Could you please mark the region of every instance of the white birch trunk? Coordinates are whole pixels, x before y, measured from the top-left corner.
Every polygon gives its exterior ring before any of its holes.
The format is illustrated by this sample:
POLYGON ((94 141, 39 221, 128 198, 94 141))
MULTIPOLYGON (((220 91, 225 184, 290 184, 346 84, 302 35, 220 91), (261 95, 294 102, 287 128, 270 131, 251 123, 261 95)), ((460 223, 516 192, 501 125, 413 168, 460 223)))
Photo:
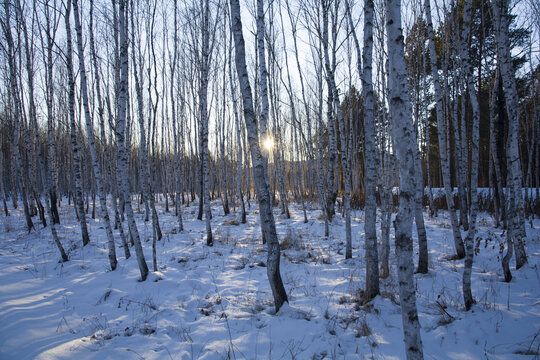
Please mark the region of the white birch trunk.
POLYGON ((399 291, 406 353, 408 359, 423 359, 423 351, 416 302, 416 298, 413 274, 414 270, 412 234, 412 225, 414 205, 415 181, 414 149, 416 145, 412 120, 412 116, 408 90, 407 73, 405 62, 403 36, 401 25, 401 2, 394 0, 386 0, 386 16, 387 42, 389 58, 389 100, 395 151, 399 166, 399 208, 395 223, 396 253, 398 266, 399 291))
POLYGON ((79 63, 79 68, 81 89, 87 134, 92 162, 94 178, 96 183, 99 198, 101 215, 103 218, 108 241, 109 261, 112 270, 116 269, 117 263, 115 246, 113 234, 106 202, 106 195, 102 181, 102 170, 96 153, 94 131, 93 133, 92 117, 90 113, 90 108, 88 96, 88 89, 84 58, 83 42, 81 25, 77 0, 72 0, 73 6, 76 34, 79 63))
POLYGON ((126 7, 126 0, 119 0, 120 54, 119 62, 120 68, 119 74, 118 105, 118 115, 116 127, 116 134, 118 157, 118 174, 121 187, 121 192, 128 220, 128 224, 135 249, 141 277, 141 281, 145 281, 148 274, 148 267, 145 259, 139 234, 134 216, 129 189, 128 172, 128 152, 126 151, 125 132, 126 111, 128 99, 128 49, 126 7))
POLYGON ((171 73, 170 94, 171 100, 172 122, 172 126, 174 145, 174 163, 175 185, 175 204, 178 222, 178 231, 182 232, 184 229, 182 213, 181 194, 182 190, 181 185, 180 156, 180 143, 178 137, 180 124, 177 128, 177 111, 175 97, 174 86, 178 53, 178 28, 177 13, 178 11, 177 0, 174 0, 174 37, 173 39, 174 43, 173 58, 171 66, 171 73))
POLYGON ((473 69, 469 60, 468 45, 472 15, 471 2, 465 2, 463 21, 463 30, 461 36, 460 53, 461 61, 467 83, 469 96, 473 112, 472 136, 471 141, 471 170, 470 191, 471 193, 470 206, 471 204, 468 234, 465 239, 465 247, 466 253, 464 270, 463 275, 463 294, 466 311, 470 309, 474 301, 472 296, 471 285, 471 277, 474 254, 474 241, 476 233, 476 221, 478 210, 478 196, 477 192, 478 180, 479 150, 479 134, 480 110, 473 77, 473 69))
POLYGON ((234 36, 236 69, 241 89, 245 121, 248 134, 254 175, 254 180, 256 187, 260 213, 261 227, 263 233, 267 241, 268 254, 267 263, 267 273, 274 298, 274 302, 276 313, 280 309, 284 302, 288 302, 287 295, 281 277, 279 268, 280 260, 280 250, 272 208, 266 170, 259 145, 259 138, 253 103, 247 70, 246 61, 244 40, 242 32, 242 24, 240 14, 240 7, 239 0, 230 0, 231 10, 231 25, 234 36))
POLYGON ((522 186, 522 176, 518 142, 519 122, 519 103, 514 68, 511 55, 509 36, 508 36, 510 20, 507 0, 497 0, 492 5, 495 20, 498 54, 498 60, 503 86, 509 123, 507 145, 507 159, 508 175, 507 186, 510 194, 507 207, 508 225, 507 241, 508 245, 507 253, 503 258, 503 268, 506 282, 512 279, 508 263, 512 255, 512 247, 515 247, 516 259, 516 268, 518 269, 528 262, 525 250, 525 239, 523 239, 520 224, 523 205, 521 190, 522 186))
POLYGON ((70 125, 70 130, 73 159, 73 167, 75 182, 75 198, 81 230, 83 246, 86 246, 89 242, 89 238, 86 221, 86 216, 83 201, 83 195, 81 185, 81 163, 79 151, 79 146, 77 142, 76 126, 75 119, 75 81, 73 72, 72 55, 73 51, 72 47, 71 28, 69 19, 71 10, 71 1, 68 1, 65 16, 65 20, 67 44, 67 52, 66 56, 68 80, 69 91, 68 98, 68 110, 70 125))
MULTIPOLYGON (((364 29, 363 42, 364 44, 362 56, 363 70, 361 73, 361 65, 358 58, 358 70, 362 75, 362 90, 364 102, 364 119, 365 151, 364 155, 365 181, 365 247, 366 271, 366 290, 364 294, 365 300, 370 300, 379 294, 379 277, 376 220, 376 214, 377 210, 376 195, 377 188, 376 184, 378 160, 376 152, 375 135, 374 98, 372 72, 373 36, 374 4, 374 0, 366 0, 364 4, 364 29)), ((357 52, 357 56, 361 55, 357 40, 356 40, 357 52)), ((350 16, 350 8, 348 12, 350 16)))
POLYGON ((200 115, 202 161, 204 208, 206 228, 207 236, 206 243, 209 247, 213 245, 213 239, 211 225, 211 216, 209 185, 209 160, 208 137, 208 75, 210 62, 209 57, 210 46, 209 43, 209 8, 209 0, 204 0, 204 15, 202 33, 202 46, 201 73, 199 93, 199 117, 200 115))

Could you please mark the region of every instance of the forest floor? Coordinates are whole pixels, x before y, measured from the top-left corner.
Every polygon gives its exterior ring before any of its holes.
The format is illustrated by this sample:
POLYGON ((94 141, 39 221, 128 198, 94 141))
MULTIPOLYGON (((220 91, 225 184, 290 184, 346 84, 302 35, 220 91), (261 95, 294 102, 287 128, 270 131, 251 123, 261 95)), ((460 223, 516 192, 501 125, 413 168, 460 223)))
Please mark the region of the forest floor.
MULTIPOLYGON (((276 316, 266 275, 266 248, 262 245, 256 205, 252 202, 246 225, 235 225, 235 215, 224 216, 219 202, 213 203, 214 247, 205 246, 205 222, 196 220, 197 204, 183 209, 185 232, 178 233, 174 210, 165 214, 162 202, 158 209, 164 237, 157 245, 158 272, 150 274, 146 282, 139 282, 140 275, 135 257, 125 260, 122 248, 117 247, 118 269, 109 271, 105 230, 99 220, 89 220, 91 243, 83 248, 73 208, 65 201, 59 209, 62 224, 58 227, 60 238, 70 258, 69 262, 61 263, 49 229, 37 224, 36 229, 27 235, 21 207, 0 218, 0 359, 356 359, 360 358, 401 359, 405 357, 396 270, 392 239, 391 276, 381 281, 381 295, 365 306, 361 301, 361 290, 364 286, 363 211, 352 212, 353 259, 344 260, 344 221, 339 215, 331 225, 329 238, 324 238, 324 225, 317 209, 308 210, 309 223, 304 223, 301 209, 293 204, 290 219, 285 219, 274 208, 279 238, 282 243, 281 273, 290 301, 276 316)), ((471 311, 465 313, 461 293, 463 262, 450 260, 454 252, 451 228, 445 213, 441 212, 438 218, 426 218, 430 260, 428 275, 414 274, 425 359, 528 359, 540 356, 540 220, 527 224, 529 263, 518 271, 512 262, 513 281, 504 283, 499 259, 504 231, 492 227, 492 219, 484 213, 479 216, 478 253, 473 259, 472 290, 476 302, 471 311)), ((148 266, 152 269, 151 250, 152 226, 139 211, 136 215, 148 266)))

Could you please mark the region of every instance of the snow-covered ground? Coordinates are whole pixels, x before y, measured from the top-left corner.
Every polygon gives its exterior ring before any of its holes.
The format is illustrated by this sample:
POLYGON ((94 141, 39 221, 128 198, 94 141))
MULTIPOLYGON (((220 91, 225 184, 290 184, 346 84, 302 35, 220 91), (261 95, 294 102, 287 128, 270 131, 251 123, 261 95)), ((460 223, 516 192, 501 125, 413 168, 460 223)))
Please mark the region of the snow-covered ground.
MULTIPOLYGON (((197 204, 184 209, 185 231, 177 234, 174 212, 164 214, 162 205, 158 209, 164 237, 158 244, 159 273, 152 273, 146 282, 138 282, 139 272, 135 258, 123 259, 123 249, 117 247, 118 270, 111 272, 108 267, 105 230, 99 221, 90 220, 91 243, 83 249, 73 209, 65 202, 60 209, 59 234, 71 260, 62 264, 47 227, 27 234, 21 210, 11 210, 11 217, 0 216, 0 359, 355 359, 360 358, 401 359, 405 358, 394 257, 392 251, 392 276, 381 281, 381 295, 365 306, 361 302, 360 290, 364 287, 363 234, 363 212, 353 212, 353 259, 344 260, 344 223, 339 216, 333 221, 330 238, 324 238, 324 227, 317 210, 310 210, 308 223, 304 224, 300 209, 292 206, 292 219, 283 219, 275 209, 280 242, 286 240, 287 248, 282 252, 281 271, 290 302, 277 315, 273 314, 272 298, 266 275, 266 249, 262 245, 256 205, 252 202, 247 225, 234 225, 235 215, 224 217, 219 203, 213 203, 215 246, 204 246, 204 222, 196 220, 197 204)), ((443 211, 437 219, 426 219, 430 256, 430 274, 415 276, 425 359, 514 359, 539 357, 540 348, 540 220, 527 227, 529 264, 517 271, 513 268, 514 279, 508 284, 503 282, 500 263, 501 230, 492 228, 490 217, 480 215, 477 254, 474 259, 472 291, 477 303, 469 312, 464 312, 461 293, 462 261, 447 260, 454 252, 449 222, 443 211)), ((151 269, 151 222, 144 223, 143 213, 137 217, 148 265, 151 269)))

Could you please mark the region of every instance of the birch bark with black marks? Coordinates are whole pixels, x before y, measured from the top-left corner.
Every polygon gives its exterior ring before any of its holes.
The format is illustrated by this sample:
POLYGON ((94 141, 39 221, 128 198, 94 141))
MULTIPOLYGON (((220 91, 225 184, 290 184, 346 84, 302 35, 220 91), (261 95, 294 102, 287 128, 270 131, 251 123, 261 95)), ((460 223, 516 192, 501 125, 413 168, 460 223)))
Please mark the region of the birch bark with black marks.
POLYGON ((507 237, 507 252, 501 261, 505 278, 508 283, 512 277, 509 266, 509 262, 512 256, 512 248, 514 248, 516 256, 516 269, 520 268, 528 262, 524 244, 526 240, 522 234, 520 222, 524 220, 522 214, 523 204, 521 191, 522 187, 522 177, 518 138, 520 116, 518 95, 514 67, 511 54, 509 35, 510 18, 508 0, 496 0, 492 5, 495 22, 499 70, 500 68, 509 123, 507 143, 506 145, 508 174, 507 175, 507 187, 509 191, 509 196, 507 204, 508 228, 507 237))
POLYGON ((465 263, 463 274, 463 292, 465 309, 469 310, 474 302, 471 289, 471 276, 474 257, 474 241, 476 233, 476 224, 478 209, 478 191, 477 193, 478 181, 479 149, 479 135, 480 109, 473 77, 473 69, 470 62, 468 49, 472 17, 472 6, 470 2, 465 2, 464 6, 463 25, 460 44, 460 57, 466 80, 473 118, 471 144, 471 154, 470 207, 470 216, 468 224, 469 228, 468 233, 465 239, 465 248, 466 252, 465 263))
POLYGON ((73 157, 73 169, 75 181, 75 200, 80 223, 83 246, 85 246, 90 242, 87 226, 85 208, 84 210, 83 196, 81 182, 81 165, 80 152, 77 135, 75 116, 75 82, 73 70, 73 62, 72 57, 73 51, 71 35, 71 27, 69 18, 71 10, 71 1, 67 2, 65 17, 65 26, 67 43, 66 58, 67 72, 69 92, 68 95, 68 111, 70 127, 71 144, 73 157))
MULTIPOLYGON (((174 33, 173 40, 174 46, 173 51, 172 62, 170 66, 171 77, 170 90, 172 121, 172 128, 174 144, 173 143, 174 153, 174 163, 175 185, 175 204, 178 223, 178 231, 182 232, 184 229, 182 213, 181 192, 182 194, 181 183, 180 158, 180 152, 181 146, 178 138, 179 128, 181 125, 177 127, 177 116, 178 116, 176 104, 174 87, 176 70, 178 55, 178 22, 177 18, 178 8, 178 0, 174 0, 174 33)), ((179 99, 183 100, 182 95, 179 99)))
POLYGON ((346 0, 347 7, 347 11, 355 42, 357 53, 357 63, 358 71, 362 76, 362 91, 364 103, 364 127, 365 141, 364 164, 365 172, 364 176, 365 180, 365 247, 366 271, 366 289, 364 295, 364 299, 369 301, 379 293, 379 273, 377 240, 376 219, 377 205, 376 200, 377 182, 377 169, 378 165, 377 150, 375 143, 375 126, 374 103, 373 77, 372 73, 373 63, 373 38, 374 4, 374 0, 365 0, 364 8, 363 53, 360 52, 360 48, 353 25, 350 7, 348 0, 346 0))
POLYGON ((399 291, 404 337, 407 359, 423 359, 423 351, 416 302, 416 295, 413 274, 414 270, 412 232, 412 225, 414 205, 415 182, 414 147, 416 146, 412 119, 411 105, 409 97, 404 48, 404 39, 401 26, 401 1, 391 0, 386 0, 386 17, 387 41, 389 60, 389 100, 395 153, 398 160, 399 176, 399 209, 394 223, 396 236, 396 254, 398 266, 399 291))
MULTIPOLYGON (((103 186, 101 165, 98 158, 95 147, 95 138, 93 128, 93 124, 88 95, 88 89, 86 71, 85 66, 81 23, 79 13, 78 0, 72 0, 73 6, 79 64, 79 71, 81 90, 87 134, 93 168, 93 172, 99 198, 101 215, 103 219, 108 242, 108 254, 111 270, 115 270, 117 265, 116 253, 114 239, 108 210, 106 202, 106 194, 103 186)), ((102 115, 102 106, 98 112, 102 115)), ((93 5, 93 1, 91 1, 91 8, 93 5)))
POLYGON ((204 207, 206 230, 207 237, 206 242, 206 246, 213 246, 213 238, 211 224, 211 217, 209 179, 209 171, 208 126, 208 81, 210 62, 210 38, 209 19, 210 13, 209 0, 204 0, 202 25, 202 42, 200 58, 200 67, 199 104, 199 111, 201 142, 200 144, 201 148, 203 185, 204 207))
POLYGON ((244 118, 247 129, 253 168, 253 176, 257 192, 257 198, 259 205, 259 211, 262 231, 267 241, 268 256, 267 259, 267 274, 273 294, 275 309, 277 313, 285 301, 288 302, 287 295, 280 274, 280 248, 272 208, 266 170, 263 158, 259 144, 259 137, 254 109, 250 83, 247 70, 244 39, 242 32, 242 26, 239 0, 230 0, 231 12, 231 25, 234 36, 236 69, 241 91, 244 113, 244 118))
POLYGON ((126 151, 125 132, 126 111, 128 99, 128 44, 127 33, 128 29, 127 18, 126 0, 119 0, 119 44, 120 48, 119 55, 119 63, 120 67, 119 76, 117 121, 116 128, 116 135, 118 158, 118 175, 121 188, 120 190, 124 204, 131 236, 135 249, 141 277, 141 281, 145 281, 148 274, 148 267, 145 259, 139 234, 134 216, 129 189, 128 172, 128 152, 126 151))
MULTIPOLYGON (((101 177, 101 186, 103 189, 103 194, 106 213, 108 220, 106 220, 106 229, 109 242, 109 256, 111 267, 113 263, 112 254, 116 260, 114 245, 114 238, 112 235, 112 229, 109 237, 107 226, 111 229, 111 222, 106 205, 107 193, 104 189, 106 178, 105 174, 109 171, 113 176, 112 166, 112 160, 106 150, 107 139, 105 133, 104 105, 101 90, 101 81, 100 74, 95 46, 93 26, 94 0, 90 0, 90 12, 89 31, 90 53, 91 61, 94 71, 94 84, 96 93, 97 109, 100 127, 100 134, 103 152, 103 160, 96 159, 101 177)), ((115 221, 120 224, 118 226, 124 252, 125 258, 129 259, 131 255, 123 229, 122 223, 115 221)), ((111 176, 111 185, 113 204, 113 209, 115 220, 117 220, 118 213, 116 198, 117 190, 116 192, 115 177, 111 176)), ((102 207, 100 199, 100 206, 102 207)), ((99 184, 98 189, 99 192, 99 184)))
MULTIPOLYGON (((139 62, 137 58, 135 51, 133 49, 132 55, 137 103, 137 116, 140 128, 139 159, 139 168, 142 175, 143 201, 145 205, 145 221, 149 220, 150 210, 152 214, 152 243, 154 248, 155 241, 161 239, 161 231, 159 225, 159 220, 155 209, 154 198, 151 188, 151 183, 152 179, 151 175, 154 171, 150 172, 149 147, 150 149, 151 139, 149 135, 152 128, 152 115, 155 110, 157 103, 154 106, 151 95, 152 87, 150 83, 148 87, 149 97, 149 116, 148 127, 145 126, 144 107, 142 84, 141 75, 142 77, 142 69, 140 75, 138 67, 142 68, 142 58, 139 52, 139 62), (148 128, 148 136, 145 129, 148 128)), ((134 8, 131 8, 132 43, 136 45, 135 38, 135 33, 134 8)), ((152 28, 149 33, 153 33, 154 16, 151 20, 152 28)), ((151 68, 149 64, 149 80, 151 68)), ((153 271, 157 271, 155 265, 153 271)), ((129 134, 129 130, 125 133, 129 134)), ((155 260, 155 255, 152 259, 155 260)))

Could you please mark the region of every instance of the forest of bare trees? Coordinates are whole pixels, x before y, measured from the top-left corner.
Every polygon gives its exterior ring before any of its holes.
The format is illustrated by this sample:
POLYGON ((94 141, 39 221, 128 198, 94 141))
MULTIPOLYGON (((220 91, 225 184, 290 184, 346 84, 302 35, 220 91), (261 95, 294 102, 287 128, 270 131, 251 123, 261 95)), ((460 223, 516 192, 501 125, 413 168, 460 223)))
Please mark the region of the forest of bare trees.
POLYGON ((380 293, 379 279, 389 276, 390 232, 394 228, 400 301, 407 358, 423 358, 412 273, 428 273, 429 240, 426 236, 424 216, 437 217, 440 210, 449 211, 456 261, 464 261, 462 297, 466 311, 473 305, 471 280, 478 212, 490 213, 494 226, 506 229, 504 253, 500 260, 506 282, 512 280, 512 270, 527 263, 526 221, 540 215, 540 8, 535 0, 414 1, 384 0, 168 0, 2 0, 0 15, 0 183, 4 214, 9 217, 9 207, 23 206, 27 230, 48 226, 63 262, 70 261, 56 230, 59 204, 72 204, 80 226, 81 245, 93 242, 86 217, 101 218, 107 234, 110 270, 116 270, 119 245, 126 260, 134 249, 142 282, 149 274, 148 260, 158 270, 156 243, 162 239, 159 200, 177 217, 177 232, 184 231, 183 207, 198 203, 198 219, 206 223, 205 246, 213 246, 212 217, 236 212, 238 223, 245 223, 247 208, 258 207, 262 239, 268 250, 267 272, 276 311, 289 299, 280 274, 280 248, 273 211, 274 206, 288 219, 290 203, 300 204, 307 223, 310 209, 319 208, 327 237, 334 217, 342 216, 345 226, 343 257, 352 258, 351 209, 365 210, 365 234, 361 234, 366 262, 364 301, 368 302, 380 293), (152 255, 144 254, 135 215, 142 212, 152 228, 152 255), (417 269, 413 257, 413 221, 418 239, 417 269), (218 213, 210 205, 214 202, 221 204, 218 213))

